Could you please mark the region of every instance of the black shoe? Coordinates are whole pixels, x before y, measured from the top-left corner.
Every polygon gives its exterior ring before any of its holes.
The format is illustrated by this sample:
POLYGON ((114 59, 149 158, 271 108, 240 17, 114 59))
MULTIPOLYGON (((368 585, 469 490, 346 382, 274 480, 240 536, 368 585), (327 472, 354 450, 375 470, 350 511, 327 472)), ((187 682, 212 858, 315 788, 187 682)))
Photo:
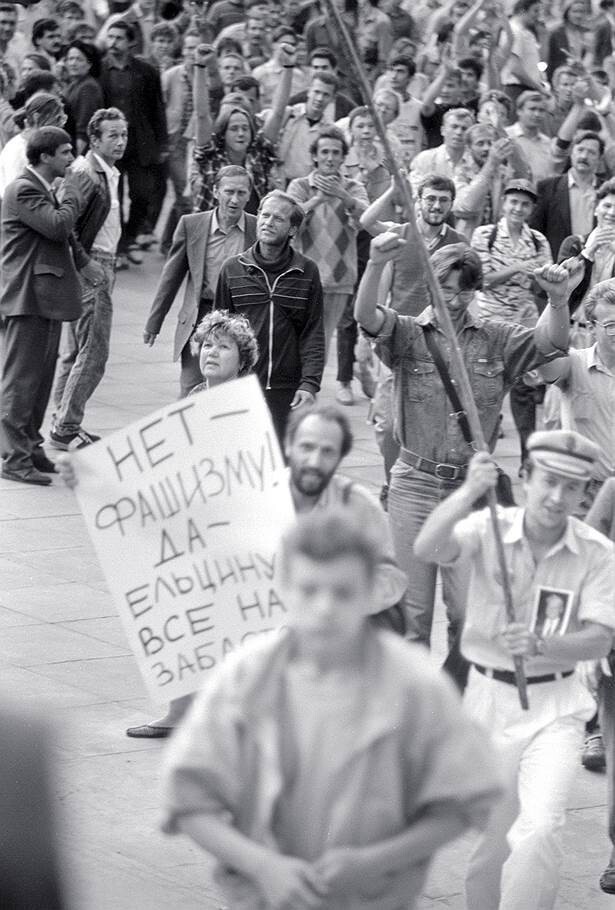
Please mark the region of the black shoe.
POLYGON ((599 885, 602 891, 609 894, 615 894, 615 863, 611 862, 604 871, 599 880, 599 885))
POLYGON ((13 470, 3 468, 1 472, 1 478, 23 483, 44 486, 51 485, 52 481, 48 475, 39 471, 34 466, 21 469, 13 470))
POLYGON ((34 466, 38 471, 45 473, 56 473, 56 467, 54 462, 47 457, 45 453, 41 450, 32 452, 31 459, 34 466))
POLYGON ((586 739, 582 754, 582 764, 587 770, 594 771, 604 771, 606 768, 606 759, 604 743, 600 732, 591 735, 586 739))
POLYGON ((129 262, 135 264, 139 265, 143 263, 144 259, 143 254, 139 246, 136 243, 129 245, 126 255, 129 262))
POLYGON ((62 435, 52 430, 49 435, 49 445, 57 450, 68 451, 83 448, 99 440, 99 436, 92 434, 81 429, 76 433, 62 435))

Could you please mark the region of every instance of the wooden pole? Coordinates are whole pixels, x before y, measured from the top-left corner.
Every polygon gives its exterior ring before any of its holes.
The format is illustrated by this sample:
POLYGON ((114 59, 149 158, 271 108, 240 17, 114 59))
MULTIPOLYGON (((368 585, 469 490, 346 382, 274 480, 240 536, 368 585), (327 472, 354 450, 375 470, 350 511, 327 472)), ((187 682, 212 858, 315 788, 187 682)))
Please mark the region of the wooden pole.
MULTIPOLYGON (((389 160, 398 190, 404 203, 404 214, 408 223, 408 239, 417 246, 433 304, 440 325, 450 345, 452 370, 477 450, 488 451, 477 408, 456 333, 446 306, 425 245, 417 229, 414 208, 414 202, 409 184, 396 162, 387 136, 384 124, 372 101, 372 91, 342 15, 334 0, 323 0, 329 14, 335 22, 353 65, 365 103, 371 113, 386 156, 389 160)), ((491 490, 488 495, 488 503, 502 579, 507 622, 515 622, 515 613, 509 576, 497 513, 495 491, 491 490)), ((529 710, 527 688, 522 657, 517 656, 513 658, 517 688, 522 709, 529 710)))

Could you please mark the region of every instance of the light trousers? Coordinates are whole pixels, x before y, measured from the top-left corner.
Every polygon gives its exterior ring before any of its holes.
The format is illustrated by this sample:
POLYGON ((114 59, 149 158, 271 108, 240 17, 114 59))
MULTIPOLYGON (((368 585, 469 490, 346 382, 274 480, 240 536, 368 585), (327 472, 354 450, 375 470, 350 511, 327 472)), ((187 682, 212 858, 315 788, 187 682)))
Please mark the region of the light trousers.
POLYGON ((528 685, 530 710, 525 712, 520 708, 516 687, 489 679, 472 669, 463 703, 471 716, 489 730, 500 755, 506 794, 493 810, 488 824, 470 860, 466 881, 467 910, 554 910, 558 892, 562 855, 561 836, 573 780, 578 767, 585 722, 594 710, 593 700, 574 675, 559 681, 528 685))

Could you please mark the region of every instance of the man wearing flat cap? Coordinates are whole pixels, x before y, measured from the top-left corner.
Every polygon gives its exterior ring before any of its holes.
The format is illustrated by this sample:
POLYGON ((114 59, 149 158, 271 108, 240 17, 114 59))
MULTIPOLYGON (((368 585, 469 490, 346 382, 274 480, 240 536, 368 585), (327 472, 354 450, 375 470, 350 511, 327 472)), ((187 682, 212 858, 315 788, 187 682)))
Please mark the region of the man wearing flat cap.
POLYGON ((472 665, 465 697, 466 708, 476 721, 488 728, 500 753, 507 783, 507 794, 493 812, 489 825, 471 859, 466 882, 466 904, 474 910, 551 910, 555 905, 559 885, 560 841, 567 802, 584 734, 584 723, 594 713, 595 703, 574 672, 577 662, 604 658, 611 649, 615 627, 615 547, 605 536, 574 517, 600 455, 599 446, 572 430, 535 432, 528 441, 528 456, 524 475, 525 507, 499 510, 499 522, 512 591, 515 622, 506 619, 502 582, 489 510, 471 512, 475 502, 496 484, 497 470, 490 455, 481 451, 472 458, 464 483, 431 513, 414 545, 418 558, 448 566, 465 560, 471 573, 466 619, 460 650, 472 665), (543 637, 540 616, 553 593, 566 603, 558 633, 543 637), (514 657, 523 658, 528 687, 529 711, 521 709, 515 685, 514 657))
MULTIPOLYGON (((537 200, 535 185, 525 178, 513 178, 505 185, 501 207, 502 216, 497 223, 479 227, 473 232, 471 244, 480 257, 483 268, 483 287, 477 294, 478 313, 484 319, 492 318, 533 328, 538 320, 537 293, 539 289, 534 280, 533 274, 535 270, 553 262, 547 238, 528 224, 537 200)), ((511 411, 519 437, 521 461, 525 459, 527 438, 536 429, 536 393, 534 387, 528 386, 522 376, 517 378, 510 392, 511 411)))

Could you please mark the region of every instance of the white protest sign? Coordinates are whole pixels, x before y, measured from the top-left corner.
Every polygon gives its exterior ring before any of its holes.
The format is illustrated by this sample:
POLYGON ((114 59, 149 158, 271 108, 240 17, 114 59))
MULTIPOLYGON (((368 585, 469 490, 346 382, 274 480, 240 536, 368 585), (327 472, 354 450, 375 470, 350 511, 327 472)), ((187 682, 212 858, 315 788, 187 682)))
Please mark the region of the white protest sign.
POLYGON ((198 689, 207 673, 245 640, 284 624, 285 610, 277 591, 277 551, 281 533, 293 520, 294 512, 284 465, 268 410, 256 378, 247 376, 171 404, 74 455, 78 500, 112 595, 150 695, 157 701, 167 701, 198 689))

